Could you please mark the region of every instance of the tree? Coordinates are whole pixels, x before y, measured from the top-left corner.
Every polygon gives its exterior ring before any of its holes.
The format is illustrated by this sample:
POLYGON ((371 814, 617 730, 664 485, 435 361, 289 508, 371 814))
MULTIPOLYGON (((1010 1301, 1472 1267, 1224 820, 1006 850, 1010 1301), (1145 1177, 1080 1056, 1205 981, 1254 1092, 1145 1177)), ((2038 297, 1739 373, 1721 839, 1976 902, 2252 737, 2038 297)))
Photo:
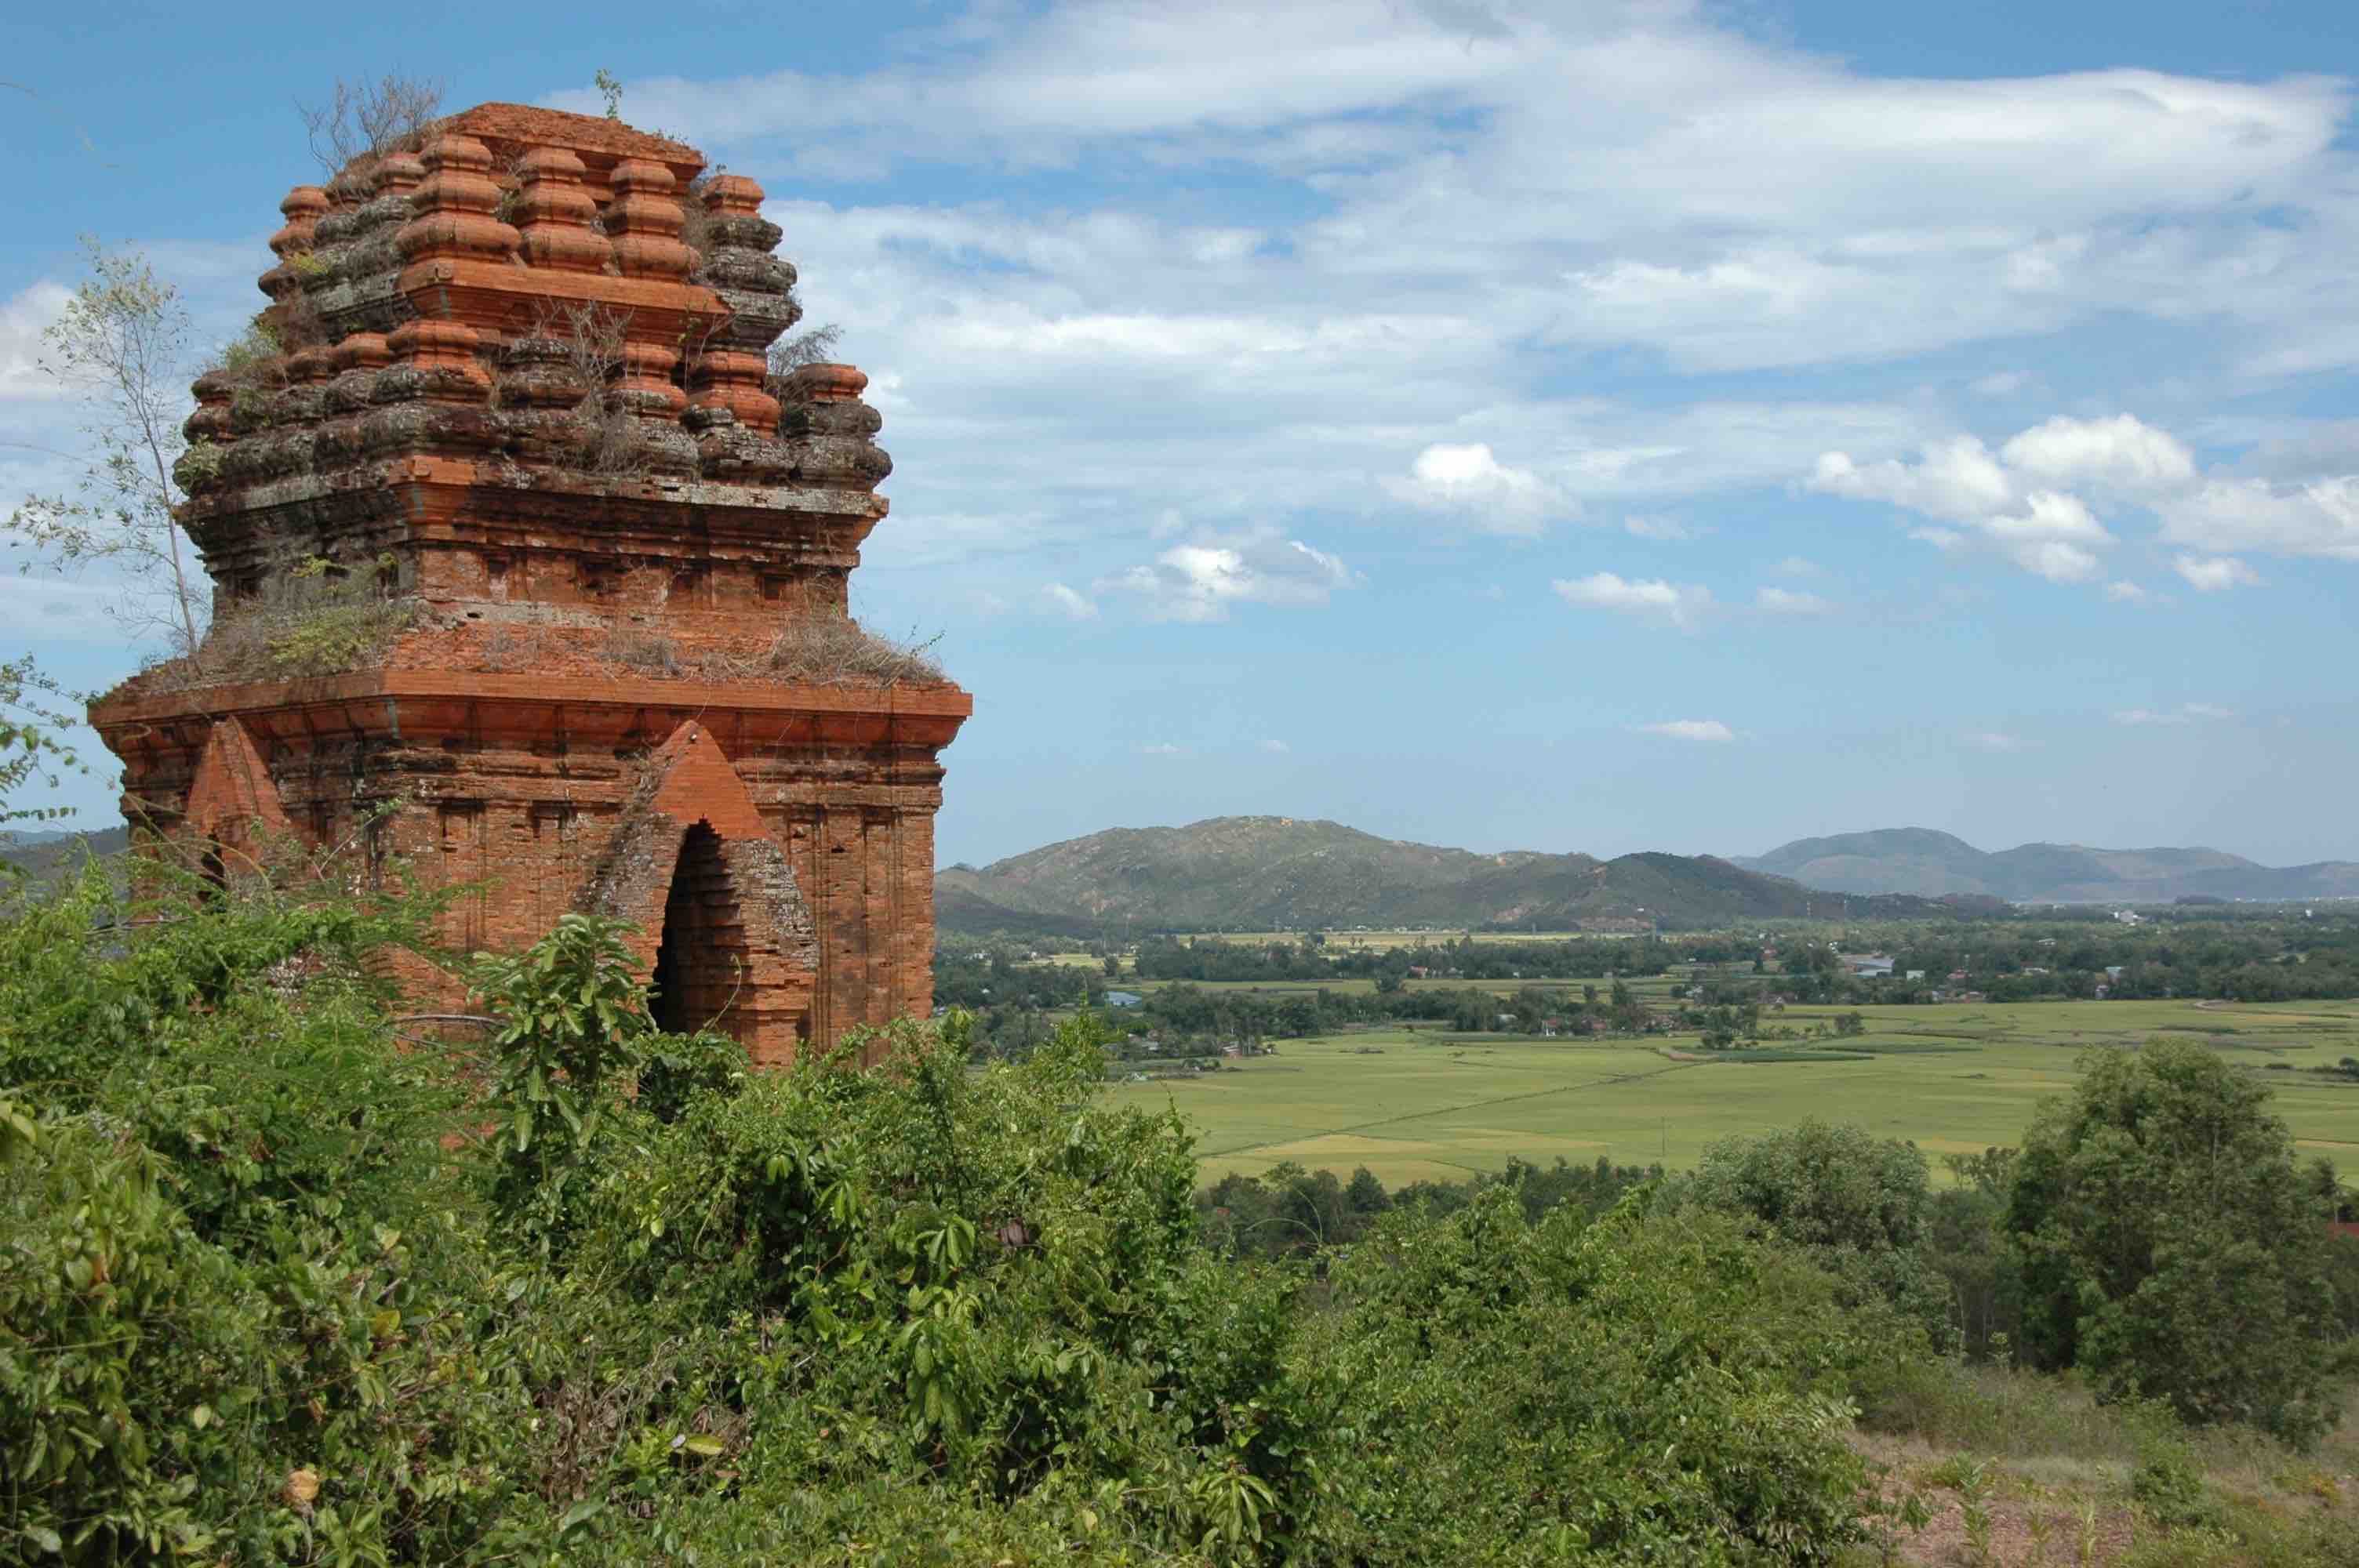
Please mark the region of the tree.
POLYGON ((2194 1043, 2153 1040, 2136 1053, 2100 1050, 2084 1054, 2074 1094, 2047 1104, 2027 1135, 2013 1185, 2006 1223, 2024 1256, 2026 1340, 2033 1356, 2049 1366, 2079 1366, 2103 1398, 2161 1397, 2190 1422, 2247 1421, 2296 1443, 2314 1440, 2336 1419, 2330 1393, 2331 1297, 2324 1261, 2328 1216, 2316 1173, 2301 1171, 2286 1125, 2267 1109, 2268 1091, 2194 1043))
MULTIPOLYGON (((312 151, 326 177, 332 178, 357 159, 375 157, 394 150, 421 146, 439 115, 443 91, 440 82, 388 73, 375 82, 338 80, 327 104, 298 106, 312 151)), ((602 92, 608 92, 608 118, 616 118, 622 85, 601 70, 595 81, 602 92)))
POLYGON ((1796 1128, 1718 1141, 1708 1147, 1686 1190, 1690 1202, 1751 1217, 1810 1252, 1815 1260, 1855 1290, 1891 1301, 1932 1329, 1947 1318, 1947 1293, 1921 1255, 1931 1199, 1925 1156, 1911 1143, 1875 1138, 1863 1129, 1807 1119, 1796 1128))
POLYGON ((2019 1339, 2021 1309, 2020 1270, 2005 1227, 2017 1150, 1993 1146, 1977 1154, 1947 1153, 1941 1160, 1955 1184, 1932 1195, 1923 1249, 1930 1264, 1949 1282, 1958 1346, 1979 1359, 1998 1354, 2019 1339))
POLYGON ((1383 1213, 1390 1205, 1390 1199, 1381 1181, 1364 1164, 1356 1169, 1345 1190, 1345 1200, 1353 1214, 1364 1217, 1383 1213))
POLYGON ((16 803, 18 789, 33 780, 54 787, 59 768, 84 771, 74 752, 57 739, 57 731, 71 721, 67 715, 48 706, 46 699, 61 696, 56 683, 41 673, 29 654, 0 664, 0 823, 49 820, 71 815, 72 807, 27 806, 16 803))
POLYGON ((76 494, 30 498, 10 516, 10 530, 66 568, 96 559, 118 562, 132 580, 135 593, 114 613, 137 634, 161 631, 175 655, 194 651, 209 603, 209 586, 172 513, 179 493, 173 467, 190 449, 179 427, 190 365, 190 321, 176 287, 156 278, 145 256, 135 251, 110 251, 85 237, 90 274, 44 335, 43 370, 85 397, 91 458, 76 494))

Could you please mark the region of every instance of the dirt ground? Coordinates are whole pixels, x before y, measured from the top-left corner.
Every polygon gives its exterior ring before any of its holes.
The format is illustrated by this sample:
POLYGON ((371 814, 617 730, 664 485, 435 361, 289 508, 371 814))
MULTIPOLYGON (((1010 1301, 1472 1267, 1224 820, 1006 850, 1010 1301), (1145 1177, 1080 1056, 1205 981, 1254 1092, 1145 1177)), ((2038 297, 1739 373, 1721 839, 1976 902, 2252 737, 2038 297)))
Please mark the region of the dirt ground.
MULTIPOLYGON (((2128 1464, 2058 1454, 1980 1459, 1919 1441, 1860 1433, 1853 1446, 1869 1463, 1877 1494, 1895 1509, 1913 1492, 1930 1516, 1919 1530, 1889 1516, 1869 1521, 1884 1537, 1853 1561, 1917 1565, 1920 1568, 2041 1567, 2094 1568, 2115 1563, 2235 1564, 2303 1561, 2223 1535, 2167 1530, 2132 1500, 2128 1464)), ((2298 1529, 2321 1525, 2359 1543, 2359 1450, 2347 1435, 2311 1458, 2266 1476, 2245 1466, 2206 1472, 2207 1484, 2223 1502, 2258 1510, 2271 1521, 2298 1529)))

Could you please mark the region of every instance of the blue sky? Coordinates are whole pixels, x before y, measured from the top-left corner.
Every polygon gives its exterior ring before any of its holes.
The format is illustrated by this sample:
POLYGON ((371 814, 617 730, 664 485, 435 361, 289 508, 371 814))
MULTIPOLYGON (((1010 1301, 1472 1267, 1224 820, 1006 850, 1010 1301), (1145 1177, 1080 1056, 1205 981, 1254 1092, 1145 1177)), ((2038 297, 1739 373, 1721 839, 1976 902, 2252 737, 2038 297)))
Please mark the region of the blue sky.
MULTIPOLYGON (((16 222, 0 232, 0 512, 66 478, 75 419, 34 366, 84 232, 146 247, 217 340, 243 322, 286 187, 312 176, 294 104, 370 70, 441 77, 451 107, 498 98, 596 111, 595 70, 624 79, 625 119, 684 136, 766 185, 812 321, 837 322, 885 416, 894 509, 855 579, 855 609, 880 630, 932 635, 977 709, 949 761, 942 857, 977 861, 1097 829, 1251 811, 1332 817, 1386 835, 1482 848, 1753 853, 1799 835, 1909 823, 1979 842, 2206 843, 2274 862, 2359 857, 2359 18, 2349 5, 1745 4, 941 4, 753 7, 688 1, 665 7, 416 6, 388 15, 114 5, 0 23, 16 222)), ((100 578, 0 579, 10 640, 92 687, 132 667, 100 578)))

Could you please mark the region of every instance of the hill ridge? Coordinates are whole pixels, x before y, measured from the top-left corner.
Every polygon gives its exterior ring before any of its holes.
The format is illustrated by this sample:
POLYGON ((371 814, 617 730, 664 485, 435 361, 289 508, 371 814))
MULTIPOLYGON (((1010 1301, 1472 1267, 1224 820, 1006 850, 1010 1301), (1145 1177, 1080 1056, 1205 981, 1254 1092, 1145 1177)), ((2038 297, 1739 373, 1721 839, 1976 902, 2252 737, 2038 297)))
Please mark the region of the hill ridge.
POLYGON ((2123 849, 2040 840, 1987 852, 1941 830, 1910 827, 1797 838, 1757 857, 1731 857, 1734 864, 1762 873, 1788 877, 1816 890, 1854 895, 1988 896, 2017 903, 2157 903, 2185 897, 2271 900, 2359 896, 2359 862, 2322 861, 2290 867, 2267 867, 2238 855, 2203 846, 2123 849))
MULTIPOLYGON (((1385 838, 1323 817, 1255 815, 1212 817, 1177 827, 1119 827, 1060 840, 982 866, 954 865, 937 872, 937 916, 945 929, 1039 929, 1045 934, 1071 934, 1121 925, 1135 931, 1365 925, 1470 927, 1539 925, 1557 929, 1671 927, 1806 914, 1817 894, 1788 880, 1755 872, 1723 858, 1644 851, 1614 858, 1521 849, 1484 852, 1385 838)), ((1914 898, 1887 901, 1895 915, 1953 914, 1949 905, 1914 898)))

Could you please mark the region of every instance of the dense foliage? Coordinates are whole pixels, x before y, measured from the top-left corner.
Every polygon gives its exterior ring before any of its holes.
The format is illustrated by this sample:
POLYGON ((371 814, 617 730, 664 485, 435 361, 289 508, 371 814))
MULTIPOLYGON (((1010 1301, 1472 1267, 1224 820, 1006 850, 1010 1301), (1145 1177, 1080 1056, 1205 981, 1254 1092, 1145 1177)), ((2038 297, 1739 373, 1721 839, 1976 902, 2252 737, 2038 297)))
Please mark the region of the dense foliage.
POLYGON ((316 1563, 1029 1562, 1134 1563, 1788 1562, 1827 1558, 1856 1532, 1843 1397, 1891 1344, 1829 1308, 1834 1285, 1797 1256, 1703 1212, 1650 1216, 1641 1196, 1527 1207, 1512 1184, 1464 1195, 1449 1215, 1394 1202, 1351 1249, 1275 1265, 1204 1243, 1190 1138, 1174 1119, 1103 1108, 1098 1045, 1085 1023, 1065 1025, 1023 1062, 973 1069, 962 1018, 818 1054, 788 1072, 751 1074, 728 1042, 657 1033, 611 927, 571 919, 532 952, 469 968, 495 1028, 474 1048, 398 1044, 385 957, 419 941, 425 907, 394 899, 291 900, 252 887, 131 910, 96 871, 60 893, 21 893, 0 929, 0 1561, 316 1563))
POLYGON ((1665 1195, 1667 1200, 1733 1213, 1803 1249, 1841 1282, 1851 1303, 1886 1301, 1930 1335, 1940 1336, 1949 1325, 1950 1298, 1926 1249, 1932 1191, 1924 1158, 1911 1143, 1876 1139, 1858 1128, 1830 1126, 1811 1119, 1796 1129, 1723 1141, 1709 1148, 1699 1169, 1665 1195))
POLYGON ((1310 1171, 1292 1162, 1280 1162, 1258 1177, 1231 1173, 1199 1193, 1195 1200, 1205 1243, 1226 1256, 1270 1260, 1297 1256, 1315 1262, 1328 1249, 1350 1247, 1377 1231, 1395 1209, 1436 1217, 1452 1215, 1501 1188, 1512 1195, 1532 1224, 1560 1206, 1594 1220, 1629 1194, 1664 1177, 1663 1167, 1615 1166, 1602 1156, 1593 1165, 1577 1166, 1560 1159, 1545 1169, 1512 1158, 1500 1176, 1476 1174, 1460 1182, 1420 1180, 1391 1192, 1364 1165, 1345 1182, 1330 1170, 1310 1171))

